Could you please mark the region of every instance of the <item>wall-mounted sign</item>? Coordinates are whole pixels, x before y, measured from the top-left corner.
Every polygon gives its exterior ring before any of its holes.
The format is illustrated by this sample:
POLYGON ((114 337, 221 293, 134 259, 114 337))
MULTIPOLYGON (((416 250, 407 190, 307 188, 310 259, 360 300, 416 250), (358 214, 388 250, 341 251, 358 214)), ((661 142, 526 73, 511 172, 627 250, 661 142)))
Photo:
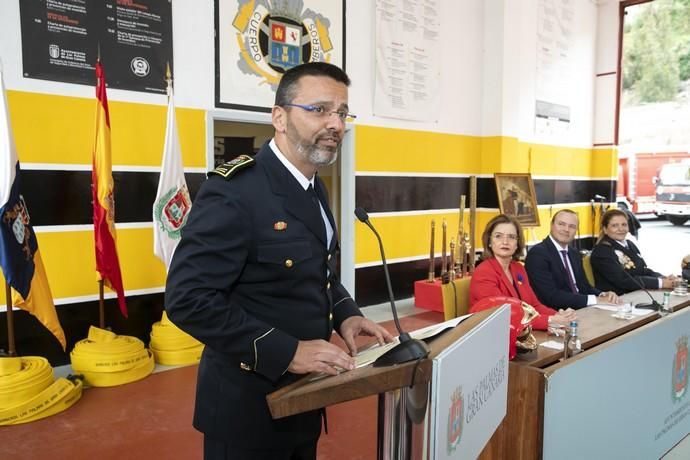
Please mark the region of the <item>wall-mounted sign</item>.
POLYGON ((75 0, 21 0, 20 6, 23 65, 24 77, 80 84, 95 85, 95 63, 99 53, 106 73, 109 87, 128 90, 166 93, 165 71, 167 62, 173 67, 172 32, 172 13, 171 0, 107 0, 97 1, 75 0))

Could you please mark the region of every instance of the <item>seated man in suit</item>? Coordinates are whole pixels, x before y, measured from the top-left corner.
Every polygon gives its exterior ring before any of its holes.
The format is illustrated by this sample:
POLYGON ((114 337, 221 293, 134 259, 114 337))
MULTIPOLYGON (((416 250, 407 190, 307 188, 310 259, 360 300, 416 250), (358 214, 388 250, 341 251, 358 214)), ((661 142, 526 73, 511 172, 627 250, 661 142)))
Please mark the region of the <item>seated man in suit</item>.
POLYGON ((540 301, 551 308, 563 308, 570 307, 576 309, 599 303, 618 303, 618 296, 613 292, 604 292, 590 285, 586 278, 578 252, 567 246, 575 239, 578 226, 578 217, 576 213, 568 208, 557 212, 551 220, 550 235, 528 251, 525 266, 532 286, 540 301))

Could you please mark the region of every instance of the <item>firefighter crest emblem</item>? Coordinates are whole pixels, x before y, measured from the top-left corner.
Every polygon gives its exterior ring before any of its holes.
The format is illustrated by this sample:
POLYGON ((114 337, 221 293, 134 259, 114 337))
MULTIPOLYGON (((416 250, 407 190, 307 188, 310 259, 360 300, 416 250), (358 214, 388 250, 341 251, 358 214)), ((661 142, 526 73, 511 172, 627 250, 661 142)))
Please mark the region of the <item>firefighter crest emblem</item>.
POLYGON ((678 402, 684 397, 687 388, 688 374, 687 366, 688 364, 688 336, 682 336, 676 343, 677 347, 674 358, 672 381, 672 398, 674 402, 678 402))
POLYGON ((261 76, 267 84, 276 86, 285 71, 300 64, 310 62, 331 62, 334 48, 330 36, 331 23, 328 18, 310 8, 305 9, 302 1, 275 2, 267 0, 238 0, 239 6, 232 25, 236 32, 236 40, 239 46, 238 67, 244 74, 261 76))
POLYGON ((181 229, 186 222, 191 206, 191 200, 186 184, 178 188, 172 188, 159 199, 155 204, 155 219, 160 229, 166 233, 171 239, 179 239, 181 229))
POLYGON ((447 449, 448 455, 451 455, 456 449, 462 437, 464 405, 463 400, 462 387, 458 387, 453 392, 450 397, 451 402, 448 413, 447 436, 447 449))

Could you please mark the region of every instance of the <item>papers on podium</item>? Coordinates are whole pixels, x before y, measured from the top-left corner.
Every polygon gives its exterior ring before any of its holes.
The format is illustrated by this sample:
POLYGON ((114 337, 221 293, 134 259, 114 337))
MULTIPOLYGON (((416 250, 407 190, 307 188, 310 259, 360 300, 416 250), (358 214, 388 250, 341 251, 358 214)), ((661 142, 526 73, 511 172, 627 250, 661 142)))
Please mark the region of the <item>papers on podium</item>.
MULTIPOLYGON (((471 316, 470 314, 455 318, 444 322, 432 325, 410 332, 410 336, 415 339, 424 340, 435 337, 445 331, 455 327, 467 318, 471 316)), ((383 346, 376 344, 361 351, 355 356, 356 368, 363 367, 373 363, 379 357, 400 343, 397 336, 394 341, 383 346)))

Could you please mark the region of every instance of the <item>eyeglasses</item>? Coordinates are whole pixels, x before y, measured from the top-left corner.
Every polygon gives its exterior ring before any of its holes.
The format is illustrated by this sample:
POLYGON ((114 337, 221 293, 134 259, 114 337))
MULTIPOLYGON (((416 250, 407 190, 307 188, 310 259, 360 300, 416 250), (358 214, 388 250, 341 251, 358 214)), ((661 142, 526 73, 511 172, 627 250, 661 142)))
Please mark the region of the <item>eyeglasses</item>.
POLYGON ((517 241, 518 239, 518 235, 514 234, 508 234, 496 233, 492 235, 492 239, 499 241, 506 240, 506 239, 510 241, 517 241))
POLYGON ((283 106, 297 107, 311 113, 320 118, 325 118, 330 115, 334 114, 342 121, 352 121, 358 117, 353 114, 343 110, 337 110, 331 111, 327 110, 324 106, 320 105, 308 105, 291 103, 287 103, 282 105, 283 106))

